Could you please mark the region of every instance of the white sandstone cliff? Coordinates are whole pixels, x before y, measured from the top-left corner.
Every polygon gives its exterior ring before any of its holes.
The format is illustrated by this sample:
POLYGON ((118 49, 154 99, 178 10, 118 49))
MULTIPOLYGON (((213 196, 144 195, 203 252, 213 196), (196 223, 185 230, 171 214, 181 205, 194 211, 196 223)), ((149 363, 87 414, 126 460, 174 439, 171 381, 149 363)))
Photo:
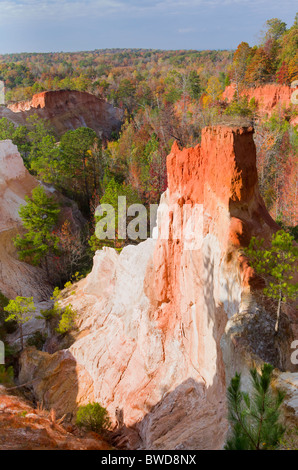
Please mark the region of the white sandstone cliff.
MULTIPOLYGON (((169 186, 162 199, 161 214, 157 240, 149 239, 137 246, 126 246, 119 255, 114 249, 106 248, 96 253, 92 272, 75 286, 62 304, 71 304, 78 312, 79 336, 70 348, 52 355, 32 349, 26 350, 22 356, 20 382, 34 380, 32 391, 46 406, 55 408, 59 414, 67 412, 74 415, 78 406, 96 400, 107 408, 114 422, 119 409, 123 411, 126 435, 129 427, 128 447, 151 449, 221 449, 225 441, 227 429, 226 384, 237 369, 241 370, 246 378, 249 366, 266 360, 283 369, 288 367, 288 344, 282 344, 273 335, 275 319, 274 313, 266 309, 258 299, 258 292, 262 285, 240 250, 254 233, 269 236, 276 227, 266 210, 258 191, 253 128, 214 127, 203 130, 201 146, 181 151, 175 143, 167 161, 169 186), (186 243, 191 214, 196 214, 196 204, 203 207, 202 218, 193 233, 192 248, 186 243), (181 227, 181 238, 175 238, 175 224, 181 227), (182 209, 185 204, 189 207, 188 216, 184 219, 182 209), (168 205, 170 217, 164 217, 168 205), (168 231, 169 238, 162 237, 168 231)), ((295 327, 285 315, 281 323, 281 334, 290 339, 295 327)))

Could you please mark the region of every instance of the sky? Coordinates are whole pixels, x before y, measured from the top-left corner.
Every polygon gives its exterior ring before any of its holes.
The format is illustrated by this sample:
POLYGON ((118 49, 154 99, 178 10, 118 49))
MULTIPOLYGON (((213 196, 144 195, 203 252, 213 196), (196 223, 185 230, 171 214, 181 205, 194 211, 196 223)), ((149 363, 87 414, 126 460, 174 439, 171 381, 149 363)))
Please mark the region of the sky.
POLYGON ((260 33, 268 19, 277 17, 286 22, 289 28, 293 23, 295 15, 298 9, 296 1, 292 0, 139 0, 0 0, 0 53, 80 51, 108 48, 137 48, 174 50, 179 49, 235 49, 241 41, 247 41, 251 46, 258 43, 260 33))

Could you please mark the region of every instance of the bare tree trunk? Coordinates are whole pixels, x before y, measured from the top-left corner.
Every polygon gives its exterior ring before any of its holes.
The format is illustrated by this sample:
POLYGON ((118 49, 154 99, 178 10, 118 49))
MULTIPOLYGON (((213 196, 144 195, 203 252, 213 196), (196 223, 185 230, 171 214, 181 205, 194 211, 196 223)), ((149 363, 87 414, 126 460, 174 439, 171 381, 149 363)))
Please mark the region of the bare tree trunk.
POLYGON ((279 328, 279 324, 281 309, 281 300, 282 302, 281 288, 279 294, 278 306, 277 313, 277 317, 275 325, 275 332, 277 333, 279 328))
POLYGON ((45 265, 47 277, 48 280, 50 280, 50 276, 49 269, 48 258, 46 254, 45 259, 45 265))
POLYGON ((23 329, 22 324, 21 322, 19 326, 20 328, 20 333, 21 347, 22 352, 24 348, 23 332, 23 329))

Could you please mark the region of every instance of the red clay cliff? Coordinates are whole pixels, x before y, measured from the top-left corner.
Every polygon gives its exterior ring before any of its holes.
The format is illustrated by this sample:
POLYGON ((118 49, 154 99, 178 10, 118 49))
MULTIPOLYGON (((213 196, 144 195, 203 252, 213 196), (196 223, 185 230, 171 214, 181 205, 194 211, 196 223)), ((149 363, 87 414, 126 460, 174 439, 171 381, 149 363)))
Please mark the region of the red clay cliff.
MULTIPOLYGON (((261 117, 270 116, 275 112, 280 113, 292 107, 291 99, 294 89, 286 85, 268 84, 263 86, 247 88, 243 89, 240 93, 241 96, 247 96, 249 101, 254 98, 257 106, 257 110, 260 116, 261 117)), ((232 84, 226 88, 222 96, 223 100, 230 102, 232 101, 235 94, 236 88, 234 84, 232 84)), ((298 123, 298 117, 293 117, 290 124, 297 125, 298 123)))
POLYGON ((5 117, 17 125, 25 125, 27 117, 36 114, 41 118, 45 119, 59 137, 68 130, 75 129, 79 127, 89 127, 95 130, 99 137, 104 139, 108 139, 113 131, 119 131, 121 126, 122 112, 120 109, 114 107, 103 99, 100 99, 90 93, 84 92, 65 90, 60 90, 56 91, 48 91, 33 95, 31 100, 10 104, 5 108, 1 108, 0 113, 0 118, 5 117))

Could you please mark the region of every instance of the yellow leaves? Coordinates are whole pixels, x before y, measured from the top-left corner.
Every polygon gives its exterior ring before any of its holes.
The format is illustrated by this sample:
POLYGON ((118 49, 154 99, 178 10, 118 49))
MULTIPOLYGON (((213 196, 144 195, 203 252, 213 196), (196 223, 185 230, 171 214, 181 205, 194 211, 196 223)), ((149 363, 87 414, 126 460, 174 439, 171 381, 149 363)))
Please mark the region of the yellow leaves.
POLYGON ((113 142, 108 142, 107 150, 109 157, 111 160, 115 160, 118 158, 119 152, 119 142, 117 141, 111 141, 113 142))
POLYGON ((204 108, 206 108, 212 104, 212 97, 209 95, 204 95, 202 99, 202 103, 204 108))
POLYGON ((220 99, 222 92, 222 85, 220 81, 217 77, 213 76, 211 77, 210 77, 208 81, 206 90, 207 94, 210 98, 208 99, 211 99, 211 102, 215 102, 216 100, 220 99))

